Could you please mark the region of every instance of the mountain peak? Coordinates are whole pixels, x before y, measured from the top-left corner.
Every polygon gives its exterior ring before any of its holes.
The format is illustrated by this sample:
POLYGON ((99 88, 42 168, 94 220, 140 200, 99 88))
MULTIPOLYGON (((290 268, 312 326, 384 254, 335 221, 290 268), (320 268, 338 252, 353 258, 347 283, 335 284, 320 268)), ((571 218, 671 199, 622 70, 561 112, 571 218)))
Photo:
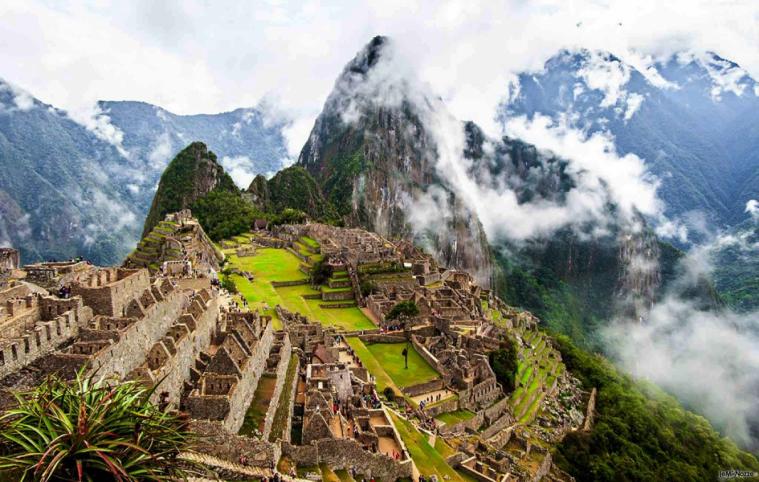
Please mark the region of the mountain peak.
POLYGON ((147 235, 166 214, 187 209, 197 200, 214 190, 231 191, 236 192, 237 188, 231 178, 217 162, 216 155, 207 148, 206 144, 199 142, 193 142, 175 156, 162 175, 154 198, 144 226, 143 237, 147 235))

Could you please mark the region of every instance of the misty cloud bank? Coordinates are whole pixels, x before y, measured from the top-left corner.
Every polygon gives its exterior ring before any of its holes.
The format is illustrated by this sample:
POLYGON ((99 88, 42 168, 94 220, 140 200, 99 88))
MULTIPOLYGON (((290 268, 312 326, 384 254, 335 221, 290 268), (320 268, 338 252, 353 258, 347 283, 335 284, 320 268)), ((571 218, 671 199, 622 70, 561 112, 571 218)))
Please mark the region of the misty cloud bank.
MULTIPOLYGON (((575 185, 561 201, 541 199, 520 203, 515 188, 508 182, 480 182, 472 176, 473 163, 463 155, 466 141, 463 123, 450 114, 441 100, 429 96, 429 89, 413 75, 413 71, 392 44, 383 51, 382 59, 358 86, 349 81, 337 86, 341 94, 351 96, 352 102, 343 110, 343 121, 349 123, 358 119, 367 101, 387 108, 397 108, 407 101, 413 106, 432 142, 426 154, 432 158, 438 174, 448 188, 479 217, 491 241, 505 240, 514 243, 544 237, 562 228, 596 225, 596 232, 581 231, 586 236, 606 235, 605 226, 618 223, 632 230, 639 228, 635 221, 642 214, 659 235, 686 241, 691 220, 670 220, 663 215, 665 205, 656 193, 660 182, 647 169, 644 160, 632 154, 617 155, 613 137, 607 134, 589 134, 537 115, 531 122, 522 117, 507 119, 504 132, 534 144, 546 151, 545 160, 553 153, 568 161, 567 171, 575 185), (610 202, 618 207, 612 220, 608 208, 610 202)), ((711 272, 710 252, 721 244, 746 242, 736 237, 714 235, 709 245, 693 248, 681 263, 679 278, 642 319, 614 320, 602 333, 608 354, 625 370, 638 378, 650 380, 676 396, 688 407, 706 416, 721 430, 745 446, 758 448, 759 406, 756 402, 759 391, 759 313, 737 314, 727 309, 709 310, 682 295, 711 272)), ((437 232, 451 219, 453 210, 446 190, 434 186, 416 198, 406 200, 409 220, 416 230, 437 232)), ((759 217, 759 204, 750 200, 745 210, 754 217, 759 217)), ((615 103, 622 94, 611 84, 606 86, 615 103)), ((494 150, 496 141, 488 140, 484 147, 486 156, 494 150)), ((658 269, 653 261, 646 260, 646 266, 631 269, 658 269)), ((626 98, 627 108, 633 108, 635 100, 626 98)))

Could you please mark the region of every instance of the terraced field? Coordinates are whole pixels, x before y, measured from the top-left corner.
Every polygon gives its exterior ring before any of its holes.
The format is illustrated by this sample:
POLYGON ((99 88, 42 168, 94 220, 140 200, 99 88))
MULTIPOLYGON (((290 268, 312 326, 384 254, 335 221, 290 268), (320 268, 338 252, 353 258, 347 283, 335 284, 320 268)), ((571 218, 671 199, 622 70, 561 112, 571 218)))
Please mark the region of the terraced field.
MULTIPOLYGON (((275 330, 282 328, 274 310, 275 306, 280 305, 288 310, 298 312, 327 326, 334 326, 345 331, 370 330, 376 327, 357 306, 329 308, 341 302, 323 301, 319 299, 305 299, 304 295, 318 295, 322 292, 315 290, 307 284, 292 286, 274 287, 271 282, 307 280, 307 276, 301 269, 302 261, 288 250, 273 248, 258 248, 254 256, 237 257, 232 248, 225 250, 231 267, 253 274, 252 282, 241 275, 230 275, 241 295, 245 297, 252 309, 258 309, 273 317, 275 330)), ((313 241, 302 237, 303 243, 298 244, 314 256, 313 241)), ((234 241, 244 244, 251 240, 245 236, 237 236, 234 241)), ((330 290, 345 290, 346 288, 326 288, 330 290)))
POLYGON ((430 444, 425 434, 417 430, 412 423, 400 417, 394 413, 390 412, 391 419, 399 433, 417 468, 422 475, 428 477, 434 474, 441 480, 441 478, 447 481, 466 482, 465 478, 448 465, 445 459, 438 450, 430 444))
POLYGON ((524 340, 532 346, 532 350, 525 347, 520 348, 516 381, 516 388, 510 398, 510 402, 516 419, 523 424, 529 424, 535 419, 539 412, 540 404, 552 388, 557 379, 563 372, 565 368, 558 358, 558 353, 548 345, 543 334, 535 331, 522 332, 524 340))

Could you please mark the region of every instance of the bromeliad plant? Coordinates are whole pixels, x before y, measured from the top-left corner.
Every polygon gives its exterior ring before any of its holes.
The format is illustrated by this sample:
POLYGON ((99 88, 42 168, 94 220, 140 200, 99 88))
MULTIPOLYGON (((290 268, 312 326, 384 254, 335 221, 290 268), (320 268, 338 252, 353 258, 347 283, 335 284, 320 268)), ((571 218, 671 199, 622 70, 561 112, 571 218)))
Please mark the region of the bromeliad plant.
POLYGON ((190 435, 183 420, 174 414, 161 410, 149 400, 153 391, 135 380, 114 384, 79 373, 74 381, 69 382, 53 376, 31 391, 17 394, 18 406, 0 417, 0 471, 13 474, 21 480, 50 481, 124 481, 145 480, 162 481, 183 478, 183 474, 177 463, 177 456, 189 443, 190 435))

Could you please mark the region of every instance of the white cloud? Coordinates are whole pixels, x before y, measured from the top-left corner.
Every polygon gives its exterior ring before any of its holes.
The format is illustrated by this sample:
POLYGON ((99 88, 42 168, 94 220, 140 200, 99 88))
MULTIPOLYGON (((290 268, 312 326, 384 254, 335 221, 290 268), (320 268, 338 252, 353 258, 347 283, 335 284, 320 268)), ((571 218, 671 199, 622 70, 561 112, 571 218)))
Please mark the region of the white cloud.
POLYGON ((236 156, 234 157, 224 156, 220 162, 226 171, 241 189, 247 189, 247 188, 255 177, 258 172, 255 161, 246 156, 236 156))
MULTIPOLYGON (((0 92, 9 92, 12 96, 13 105, 8 107, 22 111, 26 111, 30 110, 35 106, 33 97, 29 93, 15 85, 0 80, 0 92)), ((0 104, 0 110, 4 107, 0 104)))
POLYGON ((591 89, 600 90, 605 95, 601 103, 601 107, 608 107, 616 105, 627 97, 627 92, 623 89, 630 79, 630 70, 627 64, 617 59, 613 59, 596 51, 592 51, 589 55, 587 61, 577 73, 591 89))
POLYGON ((673 283, 674 288, 640 320, 618 320, 603 330, 603 335, 609 350, 615 360, 636 377, 650 380, 676 396, 689 407, 705 415, 719 428, 739 442, 752 448, 757 443, 749 428, 759 425, 759 407, 756 403, 756 394, 759 389, 759 326, 756 322, 759 312, 738 314, 725 309, 705 309, 686 297, 680 297, 678 289, 694 286, 711 272, 710 251, 726 242, 726 237, 720 235, 713 242, 690 251, 681 263, 679 278, 673 283))
POLYGON ((759 220, 759 201, 752 199, 746 203, 745 212, 749 213, 753 220, 759 220))
MULTIPOLYGON (((751 0, 732 1, 729 7, 705 0, 576 2, 557 0, 525 2, 519 0, 430 2, 372 1, 368 3, 341 1, 325 5, 317 2, 229 2, 222 8, 201 1, 52 3, 41 1, 10 0, 0 4, 0 43, 15 47, 0 51, 0 72, 44 101, 74 112, 98 99, 138 99, 157 104, 179 114, 226 111, 271 97, 300 125, 312 124, 342 65, 370 38, 379 33, 394 37, 413 58, 421 79, 432 84, 457 118, 474 120, 492 134, 498 133, 492 116, 514 73, 539 69, 546 59, 563 47, 582 47, 657 57, 685 48, 716 51, 735 60, 755 76, 759 76, 759 50, 755 49, 755 21, 759 7, 751 0)), ((306 139, 295 128, 290 155, 296 154, 306 139)))
POLYGON ((96 103, 86 105, 81 105, 77 108, 67 112, 68 116, 73 120, 81 124, 102 140, 114 146, 122 156, 129 159, 129 154, 123 146, 123 139, 124 135, 122 131, 111 123, 110 118, 96 103))
MULTIPOLYGON (((168 163, 174 153, 173 150, 173 145, 169 134, 165 132, 157 136, 152 146, 151 150, 148 154, 147 158, 155 169, 163 169, 168 163)), ((159 111, 160 114, 163 111, 159 111)))

